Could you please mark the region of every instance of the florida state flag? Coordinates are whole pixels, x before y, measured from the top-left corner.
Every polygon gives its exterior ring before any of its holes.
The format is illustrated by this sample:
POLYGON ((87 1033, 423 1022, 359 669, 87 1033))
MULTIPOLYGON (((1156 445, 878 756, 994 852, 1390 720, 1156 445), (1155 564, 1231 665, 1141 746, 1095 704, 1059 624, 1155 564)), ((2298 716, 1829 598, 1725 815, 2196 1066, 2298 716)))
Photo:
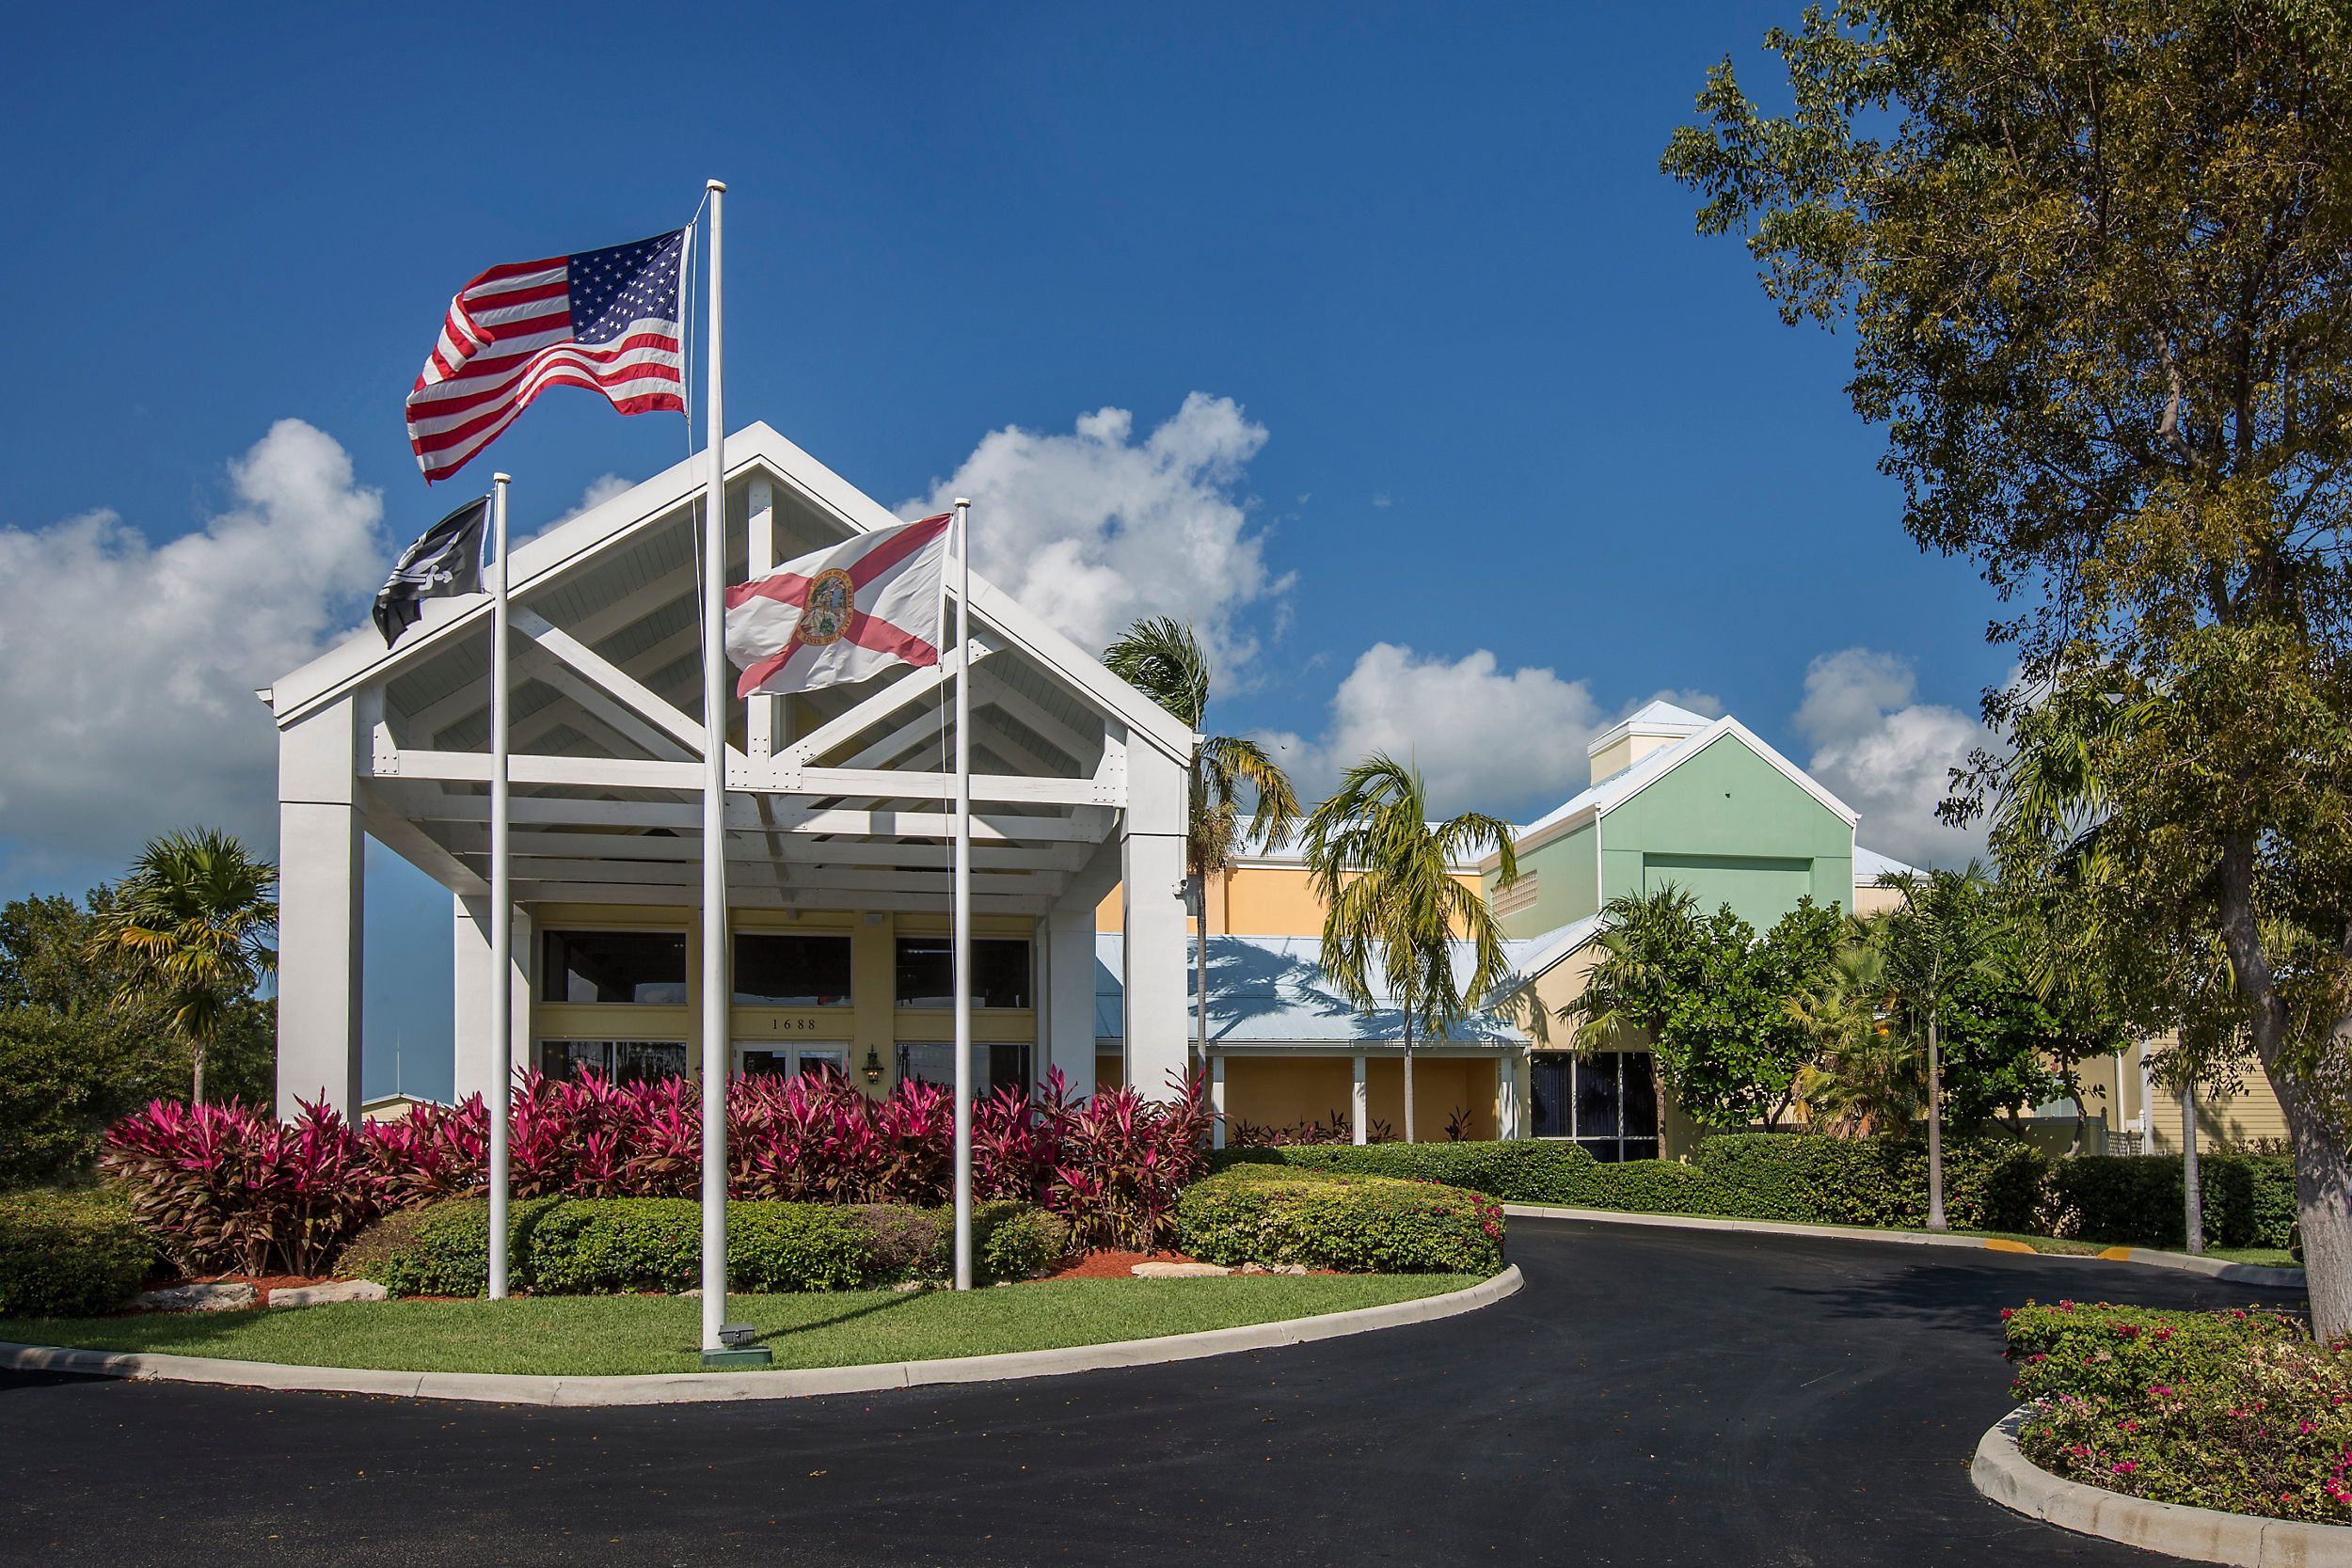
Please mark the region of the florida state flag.
POLYGON ((894 664, 936 665, 944 639, 942 584, 951 515, 944 515, 865 535, 786 563, 767 575, 729 589, 726 599, 726 651, 741 672, 736 695, 788 693, 863 680, 894 664))

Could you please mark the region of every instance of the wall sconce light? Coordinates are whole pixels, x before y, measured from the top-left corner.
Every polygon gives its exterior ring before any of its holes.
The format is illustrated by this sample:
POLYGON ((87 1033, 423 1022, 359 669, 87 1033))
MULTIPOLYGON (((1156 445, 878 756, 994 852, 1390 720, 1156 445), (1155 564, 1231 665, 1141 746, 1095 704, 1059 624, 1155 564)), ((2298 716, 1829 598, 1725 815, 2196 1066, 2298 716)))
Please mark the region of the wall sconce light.
POLYGON ((863 1069, 865 1078, 870 1084, 880 1084, 884 1071, 877 1050, 869 1047, 863 1069))

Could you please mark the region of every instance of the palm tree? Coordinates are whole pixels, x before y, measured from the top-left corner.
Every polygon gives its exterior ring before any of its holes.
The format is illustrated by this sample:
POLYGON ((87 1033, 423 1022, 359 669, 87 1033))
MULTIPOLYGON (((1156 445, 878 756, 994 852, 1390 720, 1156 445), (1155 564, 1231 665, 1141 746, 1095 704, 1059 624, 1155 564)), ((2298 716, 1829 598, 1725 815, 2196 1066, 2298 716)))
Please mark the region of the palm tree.
POLYGON ((126 962, 125 998, 160 1004, 171 1028, 191 1049, 193 1102, 203 1102, 206 1052, 217 1039, 234 1004, 275 968, 277 911, 275 866, 251 855, 235 836, 215 830, 201 829, 165 834, 149 843, 101 917, 88 954, 94 962, 110 957, 126 962))
POLYGON ((1834 956, 1832 974, 1810 990, 1788 1000, 1788 1014, 1817 1043, 1820 1057, 1798 1075, 1797 1089, 1814 1125, 1840 1135, 1858 1136, 1908 1125, 1921 1107, 1920 1055, 1917 1044, 1893 1029, 1888 1022, 1885 953, 1875 943, 1870 923, 1852 922, 1848 940, 1834 956))
POLYGON ((1995 929, 1980 867, 1973 862, 1964 871, 1908 872, 1883 878, 1881 885, 1899 889, 1903 901, 1878 922, 1876 937, 1884 959, 1884 979, 1898 1013, 1909 1026, 1922 1031, 1926 1049, 1929 1202, 1927 1228, 1948 1229, 1945 1209, 1942 1155, 1940 1027, 1944 1008, 1962 981, 1991 971, 1995 929))
POLYGON ((1475 811, 1434 824, 1429 818, 1424 784, 1417 771, 1379 752, 1347 769, 1338 792, 1311 814, 1304 832, 1311 885, 1327 910, 1320 969, 1360 1011, 1373 1012, 1380 1003, 1371 974, 1375 964, 1387 993, 1395 999, 1402 1018, 1406 1143, 1414 1143, 1413 1053, 1416 1033, 1440 1038, 1470 1012, 1505 992, 1513 978, 1500 927, 1481 891, 1456 880, 1451 868, 1494 846, 1500 853, 1500 886, 1518 878, 1509 825, 1475 811), (1472 960, 1469 976, 1455 975, 1454 942, 1468 940, 1472 960))
MULTIPOLYGON (((1228 869, 1243 841, 1269 849, 1287 843, 1299 816, 1299 804, 1286 773, 1253 741, 1239 736, 1203 736, 1191 764, 1186 847, 1186 874, 1195 892, 1196 944, 1196 1066, 1206 1065, 1208 1051, 1207 958, 1207 889, 1210 877, 1228 869), (1256 797, 1246 831, 1242 825, 1239 800, 1246 790, 1256 797)), ((1197 735, 1202 732, 1213 680, 1209 662, 1190 625, 1167 617, 1136 620, 1104 653, 1104 662, 1111 672, 1150 697, 1197 735)))

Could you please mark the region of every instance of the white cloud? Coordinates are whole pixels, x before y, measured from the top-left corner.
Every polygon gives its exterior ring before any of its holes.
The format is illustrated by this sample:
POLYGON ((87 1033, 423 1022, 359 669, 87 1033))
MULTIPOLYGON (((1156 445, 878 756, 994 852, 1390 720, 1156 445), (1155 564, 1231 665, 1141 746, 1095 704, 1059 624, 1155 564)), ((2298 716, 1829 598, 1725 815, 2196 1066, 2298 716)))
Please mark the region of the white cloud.
POLYGON ((608 472, 591 481, 584 488, 576 503, 528 534, 517 536, 514 542, 518 544, 529 538, 535 538, 634 487, 637 482, 608 472))
POLYGON ((1364 651, 1332 697, 1329 724, 1317 739, 1281 731, 1263 736, 1308 798, 1320 798, 1343 768, 1377 750, 1415 764, 1424 775, 1433 810, 1448 815, 1470 808, 1521 818, 1556 803, 1585 784, 1590 771, 1585 749, 1594 736, 1614 719, 1601 710, 1584 681, 1564 681, 1549 668, 1525 667, 1504 672, 1491 652, 1480 649, 1454 661, 1384 641, 1364 651))
POLYGON ((97 510, 40 529, 0 528, 0 819, 16 859, 27 868, 92 855, 125 858, 156 831, 198 823, 231 828, 263 849, 275 844, 274 727, 252 691, 310 658, 381 578, 380 493, 355 485, 351 458, 334 439, 302 421, 283 419, 229 469, 235 502, 199 530, 156 546, 112 511, 97 510))
POLYGON ((1911 663, 1898 656, 1859 647, 1817 657, 1808 667, 1795 727, 1814 747, 1807 769, 1861 814, 1857 841, 1871 848, 1920 864, 1959 864, 1984 848, 1982 829, 1954 830, 1936 820, 1935 809, 1949 792, 1949 772, 1992 737, 1979 720, 1954 707, 1916 702, 1916 680, 1911 663))
POLYGON ((1279 598, 1290 584, 1264 562, 1264 531, 1254 528, 1236 486, 1268 434, 1230 399, 1194 392, 1174 415, 1138 441, 1129 411, 1106 407, 1078 418, 1071 434, 1046 434, 1009 427, 987 434, 953 475, 900 509, 907 517, 938 512, 958 495, 974 500, 975 565, 980 572, 1089 651, 1098 652, 1137 617, 1164 614, 1193 620, 1229 682, 1257 649, 1238 617, 1245 608, 1279 598))

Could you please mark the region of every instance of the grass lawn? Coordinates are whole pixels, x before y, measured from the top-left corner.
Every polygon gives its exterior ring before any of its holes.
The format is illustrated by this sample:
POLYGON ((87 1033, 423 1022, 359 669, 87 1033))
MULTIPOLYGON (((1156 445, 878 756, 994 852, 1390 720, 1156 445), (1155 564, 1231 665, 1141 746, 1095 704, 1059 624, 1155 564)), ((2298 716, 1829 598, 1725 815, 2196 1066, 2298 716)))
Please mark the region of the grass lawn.
MULTIPOLYGON (((389 1302, 199 1315, 0 1320, 0 1340, 366 1369, 579 1375, 697 1370, 701 1304, 693 1298, 666 1296, 551 1296, 498 1302, 389 1302)), ((817 1368, 1074 1346, 1278 1321, 1420 1298, 1472 1285, 1470 1275, 1261 1275, 1165 1280, 1070 1279, 956 1292, 851 1291, 730 1297, 729 1319, 760 1327, 777 1368, 817 1368)))

